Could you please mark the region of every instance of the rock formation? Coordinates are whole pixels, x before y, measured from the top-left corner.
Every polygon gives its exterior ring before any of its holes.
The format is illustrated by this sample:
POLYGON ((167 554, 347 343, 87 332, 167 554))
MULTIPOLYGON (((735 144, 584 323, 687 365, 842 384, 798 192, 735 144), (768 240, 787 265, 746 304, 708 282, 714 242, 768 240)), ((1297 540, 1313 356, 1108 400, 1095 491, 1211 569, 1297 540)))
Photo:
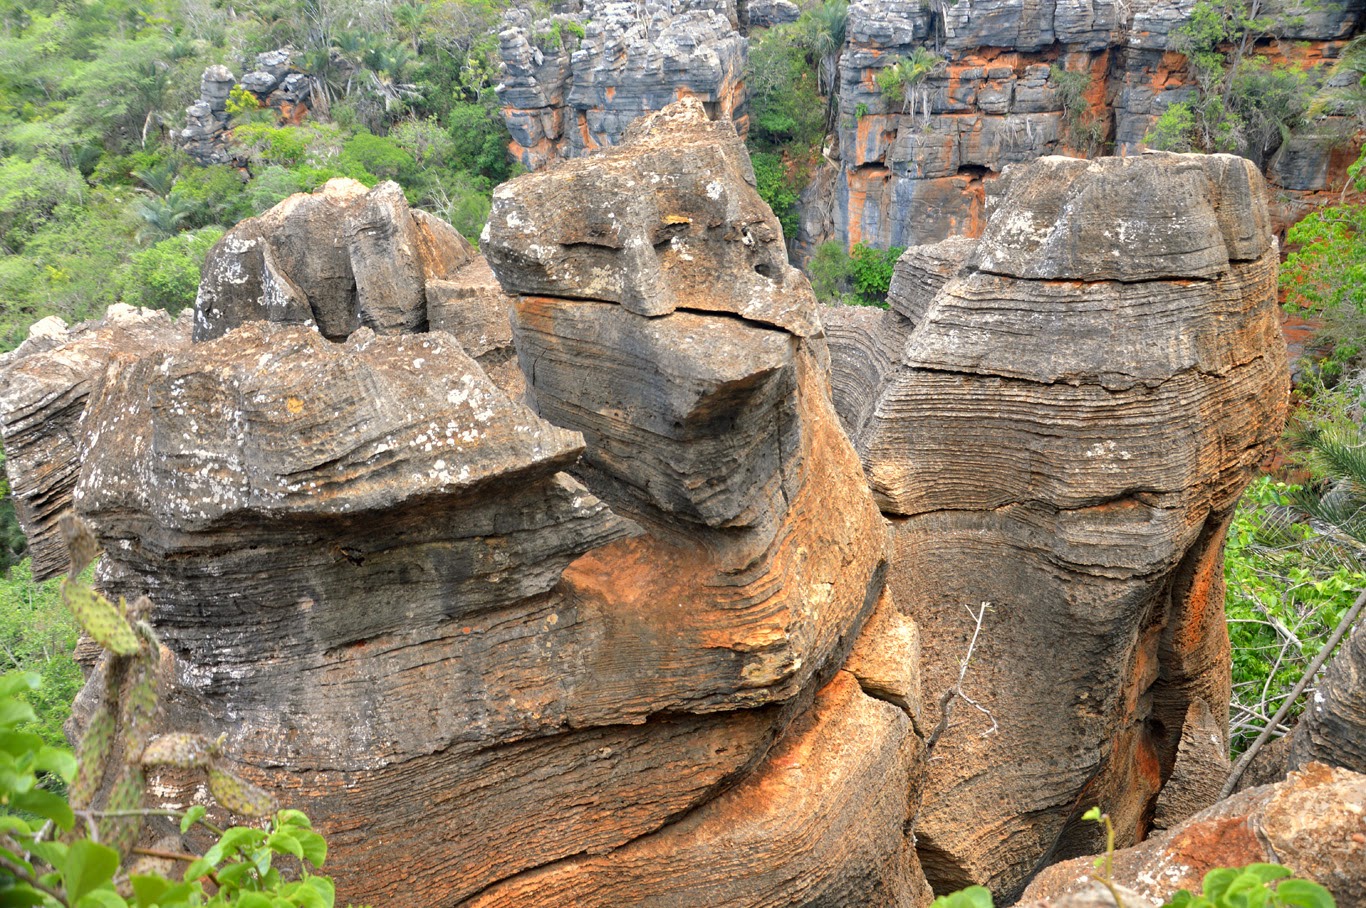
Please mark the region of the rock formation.
MULTIPOLYGON (((162 315, 144 343, 42 326, 0 373, 4 444, 46 526, 69 499, 106 546, 98 581, 109 595, 150 595, 165 654, 167 726, 217 735, 242 774, 310 814, 329 840, 340 897, 358 904, 924 907, 931 893, 981 881, 1014 896, 1041 866, 1095 846, 1095 828, 1079 815, 1098 802, 1115 818, 1124 843, 1202 806, 1228 717, 1219 553, 1230 509, 1283 415, 1285 366, 1273 307, 1276 257, 1260 177, 1237 158, 1159 155, 1097 161, 1050 158, 997 179, 983 238, 913 248, 898 263, 891 310, 821 311, 787 254, 732 123, 689 98, 633 125, 619 146, 522 176, 496 190, 481 258, 442 223, 407 207, 393 187, 336 182, 235 227, 211 253, 194 315, 194 344, 162 315), (967 612, 990 602, 946 731, 932 734, 975 629, 967 612), (69 488, 43 473, 49 432, 67 435, 69 488)), ((170 771, 155 779, 162 803, 183 805, 196 795, 170 771)))
POLYGON ((592 149, 619 144, 632 121, 683 97, 701 100, 712 116, 731 117, 743 136, 747 124, 743 90, 745 51, 733 0, 585 0, 578 12, 536 22, 528 10, 510 10, 499 35, 502 78, 497 91, 512 138, 512 153, 531 170, 557 160, 581 156, 592 149))
POLYGON ((44 580, 66 572, 68 563, 65 545, 56 525, 60 515, 69 509, 81 466, 82 423, 92 391, 112 363, 134 361, 155 351, 182 348, 189 344, 189 320, 172 321, 168 314, 119 305, 111 306, 103 319, 69 328, 55 315, 34 325, 26 342, 0 359, 0 437, 4 446, 17 516, 29 542, 33 579, 44 580))
POLYGON ((990 602, 964 685, 981 712, 963 706, 933 752, 917 836, 922 862, 937 892, 977 882, 1010 894, 1050 860, 1094 850, 1094 827, 1077 819, 1090 804, 1100 803, 1115 817, 1122 843, 1142 837, 1172 767, 1193 791, 1164 801, 1164 816, 1200 805, 1203 775, 1194 736, 1225 733, 1228 700, 1227 643, 1223 631, 1222 538, 1232 507, 1284 421, 1287 373, 1275 308, 1276 245, 1270 236, 1262 179, 1243 158, 1154 154, 1126 159, 1049 158, 1005 173, 982 239, 909 250, 898 265, 888 313, 830 311, 834 396, 879 504, 893 522, 892 594, 924 634, 924 701, 933 704, 954 684, 974 630, 973 611, 990 602))
POLYGON ((1360 773, 1366 773, 1366 623, 1359 622, 1349 637, 1344 641, 1319 678, 1318 685, 1293 733, 1289 747, 1288 764, 1293 769, 1314 761, 1347 768, 1360 773))
MULTIPOLYGON (((977 236, 984 224, 985 185, 1008 165, 1064 151, 1094 156, 1105 141, 1118 153, 1136 153, 1153 121, 1172 103, 1191 97, 1195 82, 1172 37, 1190 17, 1194 3, 1151 0, 1123 3, 1101 0, 1055 6, 995 0, 926 3, 919 0, 855 0, 850 5, 846 42, 840 65, 837 163, 823 168, 803 198, 803 221, 797 247, 802 254, 826 238, 883 247, 931 243, 955 235, 977 236), (902 93, 886 98, 875 80, 884 69, 927 49, 944 61, 902 93), (1062 80, 1080 82, 1083 110, 1069 115, 1062 80)), ((1315 120, 1264 163, 1274 184, 1289 193, 1285 209, 1274 213, 1279 224, 1295 221, 1301 213, 1294 199, 1340 185, 1356 151, 1325 139, 1352 131, 1341 117, 1315 120)), ((1312 9, 1286 1, 1263 6, 1289 39, 1264 50, 1272 57, 1304 67, 1319 81, 1363 14, 1357 0, 1333 0, 1312 9)))
MULTIPOLYGON (((1204 874, 1217 867, 1240 867, 1250 863, 1282 863, 1296 875, 1320 883, 1333 894, 1339 906, 1366 905, 1366 825, 1361 806, 1366 803, 1366 776, 1312 762, 1283 782, 1244 791, 1199 814, 1168 833, 1114 854, 1114 877, 1119 883, 1160 904, 1181 888, 1199 893, 1204 874)), ((1067 894, 1087 887, 1087 878, 1094 869, 1090 858, 1081 858, 1049 867, 1028 887, 1021 908, 1057 908, 1070 903, 1067 894)))
MULTIPOLYGON (((173 727, 226 733, 240 772, 311 814, 328 837, 338 886, 346 899, 384 904, 616 904, 642 893, 659 905, 925 905, 929 896, 909 835, 923 777, 915 627, 885 592, 887 533, 828 398, 825 349, 809 285, 787 264, 776 219, 758 197, 740 138, 690 100, 640 124, 619 151, 525 177, 499 189, 485 246, 511 307, 528 408, 500 389, 470 353, 503 347, 495 313, 507 303, 471 260, 456 263, 424 252, 421 216, 390 204, 392 192, 343 184, 295 198, 228 234, 211 256, 195 317, 197 344, 152 352, 103 374, 82 427, 84 460, 73 502, 106 545, 99 582, 112 595, 150 594, 160 637, 175 661, 166 719, 173 727)), ((191 797, 170 773, 157 782, 169 804, 191 797)))
POLYGON ((227 108, 228 97, 234 88, 240 88, 250 93, 259 105, 274 111, 282 123, 298 125, 308 113, 313 102, 314 79, 296 67, 290 48, 256 54, 256 69, 246 73, 238 82, 227 67, 218 64, 208 67, 202 75, 200 97, 186 109, 186 125, 177 136, 179 143, 194 161, 203 166, 232 163, 233 157, 226 142, 230 118, 227 108))
POLYGON ((353 180, 338 177, 313 194, 297 194, 258 217, 240 222, 218 241, 207 256, 195 306, 195 341, 213 339, 253 319, 292 324, 314 324, 325 337, 340 341, 364 325, 381 334, 412 333, 428 326, 426 282, 449 278, 476 256, 468 241, 445 222, 409 207, 397 183, 386 182, 370 190, 353 180))

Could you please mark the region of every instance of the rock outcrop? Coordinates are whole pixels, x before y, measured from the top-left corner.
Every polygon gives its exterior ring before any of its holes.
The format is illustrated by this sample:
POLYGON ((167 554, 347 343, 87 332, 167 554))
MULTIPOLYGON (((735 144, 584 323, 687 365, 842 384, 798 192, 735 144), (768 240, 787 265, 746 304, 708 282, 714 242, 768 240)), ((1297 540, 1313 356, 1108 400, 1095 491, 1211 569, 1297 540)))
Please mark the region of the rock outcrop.
POLYGON ((133 362, 156 351, 184 348, 190 341, 189 320, 173 321, 168 314, 121 305, 111 306, 103 319, 70 327, 54 316, 34 324, 27 340, 18 349, 0 358, 0 436, 6 452, 6 465, 18 518, 28 540, 33 578, 40 581, 66 572, 68 565, 66 548, 58 529, 58 517, 70 509, 82 461, 85 430, 83 423, 92 391, 112 364, 133 362))
POLYGON ((1359 623, 1325 668, 1300 720, 1292 734, 1287 763, 1292 769, 1314 761, 1347 768, 1359 773, 1366 773, 1366 623, 1359 623))
MULTIPOLYGON (((1059 153, 1092 156, 1109 147, 1116 153, 1136 154, 1153 122, 1169 105, 1193 95, 1195 80, 1172 37, 1189 19, 1195 3, 1148 0, 1124 4, 1103 0, 1053 6, 995 0, 929 3, 918 0, 855 0, 850 6, 846 41, 840 64, 837 163, 826 166, 806 193, 797 252, 804 255, 823 239, 862 242, 881 248, 931 243, 955 235, 978 236, 985 223, 985 185, 1009 165, 1059 153), (915 54, 933 53, 941 62, 903 90, 886 96, 877 83, 878 74, 915 54)), ((1341 116, 1315 120, 1261 164, 1277 187, 1289 192, 1275 218, 1282 225, 1298 218, 1297 199, 1341 184, 1355 151, 1331 140, 1353 131, 1341 116)), ((1358 0, 1336 0, 1313 9, 1287 4, 1265 8, 1290 40, 1261 48, 1271 59, 1304 68, 1319 82, 1363 14, 1358 0)))
MULTIPOLYGON (((1239 867, 1252 863, 1282 863, 1297 876, 1315 881, 1332 892, 1339 906, 1366 904, 1366 819, 1362 805, 1366 803, 1366 776, 1313 762, 1280 783, 1246 790, 1200 813, 1168 833, 1114 854, 1114 879, 1159 905, 1181 888, 1198 893, 1205 873, 1218 867, 1239 867)), ((1083 858, 1054 865, 1039 875, 1026 891, 1024 904, 1030 908, 1071 904, 1068 894, 1088 887, 1088 876, 1094 869, 1091 859, 1083 858)))
POLYGON ((428 322, 426 285, 430 281, 448 279, 477 256, 470 243, 445 222, 409 207, 399 185, 388 181, 370 190, 354 180, 337 178, 313 194, 297 193, 258 217, 244 220, 227 232, 208 253, 195 305, 195 341, 214 339, 249 321, 263 319, 279 323, 315 325, 325 337, 340 341, 364 325, 381 334, 410 333, 426 329, 428 322))
POLYGON ((529 170, 620 142, 632 121, 683 97, 701 100, 712 117, 732 118, 743 136, 747 122, 744 88, 745 40, 739 32, 735 2, 724 0, 585 0, 577 12, 535 22, 528 10, 509 10, 499 37, 503 76, 497 88, 504 119, 512 135, 512 152, 529 170))
MULTIPOLYGON (((351 901, 461 905, 614 904, 644 895, 655 905, 924 905, 930 898, 910 837, 923 771, 915 626, 886 593, 887 531, 828 398, 826 352, 810 287, 787 263, 777 222, 757 195, 743 146, 728 121, 710 122, 701 102, 685 101, 636 126, 619 150, 527 176, 499 188, 484 246, 503 289, 495 290, 473 260, 441 266, 399 227, 386 190, 343 185, 293 199, 229 235, 211 257, 196 316, 197 342, 108 369, 92 394, 75 505, 106 545, 99 581, 111 595, 150 595, 159 636, 174 658, 166 718, 175 728, 229 733, 225 747, 243 774, 308 812, 327 835, 340 892, 351 901), (508 292, 527 405, 508 395, 473 357, 506 348, 493 311, 507 311, 508 292), (379 306, 365 302, 369 268, 379 306)), ((167 804, 193 796, 169 773, 155 783, 167 804)))
POLYGON ((834 395, 877 500, 894 525, 891 592, 922 632, 924 700, 933 704, 956 682, 981 603, 990 603, 963 687, 982 711, 961 707, 928 762, 926 797, 916 831, 922 862, 937 892, 979 882, 1008 895, 1051 860, 1095 849, 1094 830, 1079 814, 1097 802, 1114 817, 1123 843, 1144 835, 1157 802, 1178 813, 1199 804, 1219 748, 1202 748, 1187 735, 1224 733, 1228 704, 1227 643, 1223 631, 1222 540, 1231 509, 1285 419, 1287 372, 1275 307, 1276 246, 1270 234, 1262 179, 1243 158, 1154 154, 1092 161, 1052 157, 1005 172, 983 238, 909 250, 898 265, 888 313, 831 314, 834 395), (1188 792, 1159 803, 1159 792, 1178 764, 1188 792))
MULTIPOLYGON (((1274 306, 1276 252, 1260 176, 1238 158, 1161 155, 1088 162, 1051 157, 997 179, 983 236, 910 249, 898 263, 890 310, 818 311, 806 280, 793 269, 732 123, 689 98, 633 125, 619 146, 522 176, 496 190, 481 258, 441 222, 406 207, 395 187, 336 182, 233 229, 212 253, 190 327, 146 314, 147 339, 128 328, 42 326, 0 373, 7 452, 48 525, 68 499, 106 547, 97 581, 110 596, 150 596, 163 645, 168 727, 218 735, 242 774, 310 814, 327 837, 341 898, 377 904, 925 907, 931 894, 980 881, 1013 898, 1040 867, 1098 844, 1084 809, 1102 804, 1126 843, 1202 807, 1221 764, 1229 694, 1219 552, 1232 505, 1283 417, 1286 371, 1274 306), (52 433, 69 436, 62 472, 44 475, 52 433), (940 705, 962 676, 963 697, 940 734, 940 705)), ((161 805, 187 805, 195 790, 169 771, 153 780, 161 805)))
POLYGON ((180 145, 195 162, 204 166, 233 163, 233 156, 227 141, 231 117, 226 106, 233 88, 242 88, 261 106, 274 111, 281 123, 297 125, 307 116, 313 103, 314 79, 295 65, 293 52, 288 48, 256 54, 255 69, 247 73, 238 81, 225 65, 212 65, 202 74, 200 97, 186 109, 186 124, 176 137, 180 145))

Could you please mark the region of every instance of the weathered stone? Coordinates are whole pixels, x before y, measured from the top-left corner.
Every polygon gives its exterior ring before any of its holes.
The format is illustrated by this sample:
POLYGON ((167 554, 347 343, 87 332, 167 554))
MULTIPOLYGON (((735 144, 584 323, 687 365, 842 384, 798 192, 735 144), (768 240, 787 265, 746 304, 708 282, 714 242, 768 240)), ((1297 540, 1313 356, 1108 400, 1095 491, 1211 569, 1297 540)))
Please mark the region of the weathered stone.
POLYGON ((733 789, 679 821, 610 855, 579 857, 496 885, 469 903, 484 908, 555 904, 602 908, 621 904, 624 898, 659 906, 746 906, 828 905, 912 908, 929 904, 930 894, 918 872, 914 853, 898 826, 911 818, 906 793, 916 787, 922 749, 902 711, 864 695, 852 677, 840 672, 818 696, 811 710, 789 731, 762 766, 733 789))
MULTIPOLYGON (((1189 819, 1170 832, 1114 854, 1114 879, 1147 898, 1163 903, 1180 888, 1199 893, 1204 874, 1217 867, 1240 867, 1253 862, 1283 864, 1295 875, 1318 882, 1331 892, 1340 906, 1366 904, 1366 810, 1366 776, 1312 762, 1283 782, 1238 793, 1189 819)), ((1087 885, 1086 878, 1093 869, 1091 858, 1080 858, 1051 866, 1040 874, 1025 892, 1025 900, 1050 899, 1057 906, 1064 895, 1087 885)))
POLYGON ((1242 489, 1284 421, 1286 370, 1275 305, 1276 248, 1268 234, 1260 179, 1238 159, 1149 156, 1086 162, 1050 159, 1008 176, 982 240, 959 271, 962 250, 918 251, 907 261, 894 305, 869 344, 897 354, 850 361, 832 333, 833 388, 865 388, 880 373, 880 389, 868 400, 845 394, 841 410, 883 511, 895 517, 891 589, 924 635, 923 696, 931 704, 956 682, 981 602, 990 603, 963 688, 986 712, 960 707, 928 764, 927 797, 916 827, 921 860, 938 891, 979 883, 1015 893, 1044 860, 1092 850, 1096 831, 1077 817, 1088 801, 1109 810, 1125 843, 1142 834, 1159 791, 1172 771, 1189 708, 1202 701, 1222 729, 1228 696, 1220 556, 1224 527, 1242 489), (1178 224, 1187 255, 1150 260, 1134 240, 1178 224))
POLYGON ((69 510, 81 464, 82 424, 91 391, 113 362, 130 362, 157 351, 179 349, 189 343, 189 321, 174 322, 166 312, 136 309, 122 304, 111 306, 103 319, 81 323, 69 329, 54 316, 36 323, 30 331, 29 339, 16 350, 0 358, 0 434, 6 453, 6 465, 19 522, 28 538, 34 580, 44 580, 68 570, 67 548, 58 530, 57 519, 69 510))
POLYGON ((209 252, 196 301, 195 340, 212 339, 257 318, 288 324, 315 324, 328 339, 342 340, 363 325, 383 334, 410 333, 427 329, 426 281, 449 277, 476 254, 451 226, 408 206, 398 185, 388 181, 370 190, 353 180, 335 179, 313 194, 297 193, 261 215, 238 223, 209 252))
MULTIPOLYGON (((338 343, 306 324, 279 324, 253 316, 322 323, 337 313, 378 318, 375 307, 320 307, 327 276, 362 275, 345 230, 387 203, 351 183, 295 200, 238 232, 237 258, 212 261, 202 299, 243 275, 262 287, 222 336, 107 371, 94 398, 76 504, 107 547, 99 581, 110 595, 150 595, 167 656, 166 720, 179 730, 229 734, 225 747, 242 774, 308 812, 330 841, 330 865, 348 902, 615 904, 646 891, 660 904, 924 904, 930 898, 908 833, 919 802, 915 628, 886 595, 887 531, 827 397, 828 358, 809 285, 783 261, 772 216, 758 199, 739 138, 693 103, 663 112, 594 166, 619 178, 563 182, 618 192, 623 212, 648 195, 660 212, 694 214, 695 220, 663 222, 670 232, 652 286, 669 310, 644 315, 515 256, 524 223, 558 231, 566 201, 531 175, 504 187, 487 245, 504 288, 541 287, 510 305, 475 256, 441 279, 433 276, 470 251, 415 215, 407 254, 373 262, 376 303, 407 299, 417 276, 434 332, 383 337, 363 326, 338 343), (473 358, 505 352, 510 308, 534 412, 503 393, 473 358), (711 171, 671 180, 679 154, 703 156, 711 171), (322 245, 305 270, 292 255, 322 245)), ((186 803, 194 784, 167 772, 155 779, 158 805, 186 803)), ((639 244, 659 223, 627 220, 623 243, 639 244)))
MULTIPOLYGON (((850 4, 846 43, 840 58, 838 141, 829 147, 827 164, 803 195, 803 219, 793 250, 804 259, 823 241, 863 242, 878 248, 932 243, 954 235, 976 236, 984 226, 982 189, 1007 166, 1054 154, 1092 157, 1108 146, 1128 155, 1141 151, 1152 124, 1171 104, 1191 100, 1197 90, 1192 68, 1175 48, 1196 7, 1194 0, 1080 0, 1058 5, 1025 0, 975 0, 935 5, 913 0, 858 0, 850 4), (903 91, 885 94, 877 79, 887 68, 927 51, 942 61, 903 91)), ((1275 13, 1278 33, 1299 43, 1283 41, 1251 52, 1271 63, 1303 69, 1313 85, 1326 84, 1330 67, 1362 13, 1361 0, 1337 0, 1317 7, 1286 0, 1275 13)), ((1316 118, 1281 142, 1245 151, 1290 198, 1312 204, 1326 185, 1341 186, 1349 160, 1339 160, 1328 137, 1345 111, 1332 110, 1330 97, 1322 96, 1334 118, 1316 118)), ((1299 208, 1277 212, 1279 230, 1304 214, 1299 208)))
POLYGON ((1288 761, 1291 768, 1297 768, 1313 761, 1342 767, 1366 774, 1366 623, 1359 620, 1355 629, 1328 663, 1292 736, 1288 761))
POLYGON ((1226 725, 1214 716, 1204 700, 1196 700, 1189 707, 1183 728, 1174 766, 1156 802, 1152 825, 1154 830, 1170 829, 1217 801, 1231 769, 1228 757, 1227 732, 1226 725))
POLYGON ((596 148, 620 144, 632 121, 685 97, 703 101, 713 117, 735 120, 742 134, 745 128, 744 80, 745 40, 739 32, 734 3, 700 0, 664 0, 646 5, 618 0, 586 0, 574 14, 536 22, 521 10, 510 11, 499 36, 503 75, 498 90, 505 120, 513 137, 513 152, 526 167, 535 169, 562 158, 578 157, 596 148))
POLYGON ((431 331, 445 331, 456 337, 464 351, 476 360, 487 375, 511 398, 520 399, 526 391, 525 377, 517 362, 510 319, 515 298, 504 292, 482 255, 478 255, 452 272, 447 280, 429 280, 426 287, 429 325, 431 331))
POLYGON ((678 309, 736 314, 746 321, 807 337, 818 332, 818 324, 803 292, 806 280, 788 264, 779 223, 755 191, 752 167, 729 121, 709 122, 701 102, 689 99, 637 124, 627 137, 632 149, 564 162, 550 177, 531 173, 496 188, 483 251, 508 292, 618 303, 627 311, 642 316, 666 315, 678 309), (717 294, 716 275, 725 274, 732 287, 717 294))
MULTIPOLYGON (((1093 880, 1088 883, 1081 883, 1076 891, 1071 891, 1052 897, 1033 898, 1016 903, 1016 908, 1121 908, 1116 902, 1114 894, 1104 885, 1098 881, 1093 880)), ((1122 908, 1155 908, 1157 904, 1131 889, 1116 884, 1115 889, 1122 901, 1122 908)))

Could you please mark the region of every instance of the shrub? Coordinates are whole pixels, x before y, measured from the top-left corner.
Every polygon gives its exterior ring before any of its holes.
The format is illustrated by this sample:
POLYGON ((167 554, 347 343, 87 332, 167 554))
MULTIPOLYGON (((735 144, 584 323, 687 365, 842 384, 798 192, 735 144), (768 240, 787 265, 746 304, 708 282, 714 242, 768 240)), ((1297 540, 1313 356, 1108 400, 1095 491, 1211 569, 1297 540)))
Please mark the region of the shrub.
MULTIPOLYGON (((361 132, 345 140, 338 163, 344 172, 357 168, 379 180, 393 180, 407 184, 412 182, 417 174, 417 163, 411 155, 391 139, 361 132)), ((376 182, 372 179, 365 182, 376 182)))
POLYGON ((855 245, 851 251, 851 277, 854 289, 863 305, 885 306, 887 296, 896 261, 904 251, 904 246, 881 250, 860 243, 855 245))
POLYGON ((116 276, 119 297, 122 302, 154 309, 162 309, 175 314, 194 303, 203 265, 208 251, 224 234, 224 228, 211 226, 165 239, 144 250, 134 253, 116 276))
POLYGON ((789 177, 781 156, 770 152, 756 152, 751 157, 759 194, 770 207, 781 223, 784 235, 789 240, 796 236, 800 222, 800 214, 797 207, 800 196, 799 184, 789 177))

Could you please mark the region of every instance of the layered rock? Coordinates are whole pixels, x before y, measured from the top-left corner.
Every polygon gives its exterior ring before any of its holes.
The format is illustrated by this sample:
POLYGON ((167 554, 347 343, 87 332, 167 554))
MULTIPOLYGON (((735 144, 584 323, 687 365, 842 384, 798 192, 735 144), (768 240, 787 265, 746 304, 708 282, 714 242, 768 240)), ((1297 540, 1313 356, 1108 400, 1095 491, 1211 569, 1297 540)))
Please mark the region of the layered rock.
POLYGON ((381 334, 410 333, 426 329, 428 322, 426 287, 429 281, 448 279, 477 255, 468 242, 448 224, 409 207, 398 185, 388 181, 370 190, 354 180, 335 179, 313 194, 296 194, 258 217, 242 221, 225 234, 208 253, 195 305, 195 340, 211 340, 249 321, 261 319, 279 323, 315 325, 324 336, 340 341, 364 325, 381 334))
MULTIPOLYGON (((840 64, 837 163, 824 167, 805 195, 797 252, 804 255, 826 238, 883 247, 931 243, 955 235, 977 236, 984 226, 985 184, 1012 164, 1059 152, 1091 157, 1107 147, 1130 155, 1142 149, 1145 134, 1167 106, 1193 96, 1195 82, 1174 36, 1189 20, 1195 3, 1157 0, 1121 4, 1103 0, 1055 6, 980 0, 929 4, 913 0, 857 0, 850 5, 846 42, 840 64), (905 89, 884 96, 876 80, 890 67, 928 51, 942 61, 905 89), (1067 108, 1074 94, 1080 107, 1067 108)), ((1333 146, 1353 130, 1341 115, 1314 120, 1262 164, 1275 184, 1290 193, 1275 215, 1281 226, 1303 215, 1295 200, 1341 184, 1355 151, 1333 146)), ((1355 29, 1362 10, 1358 0, 1341 0, 1316 7, 1268 9, 1290 40, 1253 49, 1273 63, 1289 63, 1323 82, 1330 64, 1355 29)))
POLYGON ((502 78, 497 88, 505 122, 512 135, 511 152, 531 170, 560 159, 578 157, 593 149, 619 144, 632 121, 683 97, 702 100, 712 117, 733 118, 743 135, 746 121, 744 86, 745 40, 739 32, 735 3, 722 0, 674 0, 646 3, 635 0, 586 0, 575 13, 535 22, 529 11, 509 10, 499 37, 502 78))
MULTIPOLYGON (((387 195, 344 185, 295 199, 236 234, 211 259, 196 319, 214 318, 196 345, 154 353, 105 371, 91 397, 75 505, 106 545, 99 581, 110 595, 151 595, 159 636, 171 655, 165 717, 172 727, 218 734, 244 775, 309 813, 330 841, 329 867, 345 900, 381 904, 609 904, 646 894, 656 904, 739 906, 806 904, 924 905, 930 897, 908 833, 918 804, 923 748, 914 726, 919 693, 914 622, 886 594, 887 532, 827 395, 825 350, 809 285, 786 263, 778 223, 757 196, 742 145, 728 122, 710 122, 701 102, 685 102, 643 123, 619 151, 520 179, 499 189, 485 247, 504 290, 403 232, 371 226, 387 195), (496 385, 470 352, 497 357, 503 291, 515 294, 513 323, 530 409, 496 385), (409 316, 414 285, 428 298, 421 320, 409 316)), ((185 804, 195 793, 171 772, 153 781, 162 804, 185 804)))
POLYGON ((281 123, 297 125, 307 116, 313 103, 314 79, 295 65, 291 49, 280 49, 255 55, 255 68, 237 80, 227 67, 220 65, 209 66, 202 75, 200 97, 186 109, 186 125, 176 136, 178 142, 195 162, 204 166, 233 163, 233 154, 227 145, 231 117, 227 109, 228 98, 235 87, 248 92, 258 105, 273 110, 281 123))
POLYGON ((6 452, 6 464, 19 523, 28 538, 33 578, 40 581, 63 573, 69 568, 65 544, 58 530, 58 518, 69 509, 82 461, 83 421, 92 391, 111 365, 133 361, 158 351, 184 348, 190 341, 188 320, 173 321, 166 312, 135 309, 121 304, 110 307, 104 318, 70 327, 54 316, 32 326, 28 339, 16 350, 0 358, 0 436, 6 452))
MULTIPOLYGON (((1261 178, 1243 158, 1149 155, 1091 162, 1052 157, 1006 172, 981 241, 908 251, 899 266, 888 314, 865 317, 864 332, 832 329, 833 389, 875 495, 895 527, 891 590, 924 634, 924 700, 933 704, 956 683, 982 603, 989 603, 963 688, 982 711, 961 707, 933 751, 916 839, 926 871, 938 892, 980 882, 1008 895, 1047 862, 1094 848, 1096 831, 1078 815, 1097 802, 1115 818, 1121 843, 1145 834, 1163 785, 1179 763, 1187 781, 1218 773, 1185 736, 1227 726, 1228 675, 1222 606, 1222 538, 1232 507, 1284 420, 1287 374, 1275 307, 1276 260, 1261 178)), ((1203 788, 1192 782, 1184 803, 1197 805, 1203 788)), ((1166 810, 1188 810, 1173 791, 1166 810)))
MULTIPOLYGON (((1294 875, 1320 883, 1332 893, 1338 905, 1366 904, 1366 880, 1361 869, 1366 863, 1366 827, 1361 806, 1366 800, 1366 776, 1313 762, 1283 782, 1244 791, 1200 813, 1166 834, 1115 853, 1113 861, 1114 880, 1160 905, 1182 888, 1199 894, 1204 875, 1217 867, 1240 867, 1252 863, 1284 864, 1294 875)), ((1071 904, 1069 894, 1089 887, 1088 875, 1095 869, 1088 857, 1048 867, 1027 889, 1024 903, 1030 908, 1071 904)))
POLYGON ((1366 624, 1359 623, 1324 670, 1291 739, 1288 760, 1290 768, 1297 768, 1314 761, 1347 768, 1360 773, 1366 773, 1366 624))

